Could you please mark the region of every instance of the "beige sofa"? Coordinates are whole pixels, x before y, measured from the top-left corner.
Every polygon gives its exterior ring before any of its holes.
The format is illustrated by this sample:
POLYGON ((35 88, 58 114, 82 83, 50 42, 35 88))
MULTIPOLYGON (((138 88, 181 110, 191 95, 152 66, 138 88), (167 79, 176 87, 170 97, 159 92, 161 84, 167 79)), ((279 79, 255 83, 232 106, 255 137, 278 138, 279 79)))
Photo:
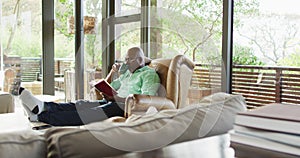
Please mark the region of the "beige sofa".
POLYGON ((33 158, 46 157, 71 158, 78 157, 83 158, 115 156, 131 152, 139 152, 152 150, 179 143, 226 133, 233 128, 235 114, 246 109, 244 98, 239 95, 231 95, 223 93, 217 93, 203 99, 197 104, 188 106, 181 109, 173 109, 158 111, 160 112, 144 115, 132 115, 124 123, 113 122, 109 119, 104 121, 92 123, 78 128, 71 128, 57 127, 49 129, 43 135, 31 130, 6 133, 0 135, 0 158, 13 157, 29 157, 33 158))

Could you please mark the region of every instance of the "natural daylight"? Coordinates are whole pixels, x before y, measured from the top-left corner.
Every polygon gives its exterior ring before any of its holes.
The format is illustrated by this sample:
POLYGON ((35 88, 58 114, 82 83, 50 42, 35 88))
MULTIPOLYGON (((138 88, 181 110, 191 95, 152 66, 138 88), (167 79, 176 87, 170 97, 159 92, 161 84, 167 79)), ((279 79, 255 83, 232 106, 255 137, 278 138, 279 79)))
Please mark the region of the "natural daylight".
POLYGON ((97 158, 101 157, 122 158, 240 158, 278 157, 291 158, 300 157, 300 17, 299 0, 0 0, 0 158, 97 158))

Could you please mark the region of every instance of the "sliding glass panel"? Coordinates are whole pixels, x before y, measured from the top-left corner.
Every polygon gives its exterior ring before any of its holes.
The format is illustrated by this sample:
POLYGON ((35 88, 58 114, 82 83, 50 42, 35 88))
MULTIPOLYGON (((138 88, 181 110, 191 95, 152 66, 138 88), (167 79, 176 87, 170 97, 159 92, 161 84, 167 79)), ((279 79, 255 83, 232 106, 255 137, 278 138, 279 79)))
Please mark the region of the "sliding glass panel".
POLYGON ((195 62, 196 66, 191 85, 189 95, 189 103, 197 102, 203 97, 213 93, 221 91, 221 77, 222 57, 221 53, 222 47, 222 23, 223 1, 219 0, 204 0, 198 1, 190 0, 192 1, 180 0, 182 1, 174 0, 157 0, 157 8, 151 8, 151 32, 152 48, 154 48, 151 52, 150 56, 153 58, 171 58, 179 54, 184 54, 191 60, 195 62))
POLYGON ((74 41, 75 37, 74 15, 73 16, 74 5, 73 1, 57 0, 55 2, 55 41, 54 39, 55 45, 55 95, 60 98, 64 99, 67 101, 71 101, 75 100, 75 77, 74 75, 75 57, 74 48, 75 50, 74 41))
POLYGON ((124 59, 128 49, 132 47, 139 47, 140 45, 140 39, 141 35, 140 26, 140 22, 133 22, 131 23, 127 23, 119 24, 115 26, 116 35, 115 39, 115 45, 116 49, 115 54, 115 59, 118 61, 124 61, 124 59))
POLYGON ((102 18, 101 12, 102 14, 102 1, 89 0, 85 0, 87 1, 84 1, 84 47, 85 45, 84 52, 84 61, 85 65, 84 70, 84 87, 84 94, 85 94, 84 98, 87 99, 95 99, 93 94, 94 92, 91 87, 90 82, 95 80, 96 79, 102 78, 101 68, 102 66, 102 34, 101 30, 102 24, 101 20, 102 18))
POLYGON ((42 82, 38 81, 41 73, 42 37, 42 29, 41 24, 42 18, 41 1, 37 1, 25 0, 22 1, 18 0, 0 0, 1 6, 1 32, 0 38, 1 46, 1 62, 1 74, 0 78, 1 82, 1 91, 9 91, 10 87, 14 80, 21 79, 22 81, 22 86, 32 91, 33 94, 42 94, 42 82))
POLYGON ((139 0, 116 0, 115 3, 116 4, 115 7, 116 14, 114 15, 117 17, 126 16, 136 14, 140 14, 141 12, 140 7, 141 9, 141 1, 139 0))
POLYGON ((245 6, 235 2, 234 11, 234 38, 233 42, 234 46, 233 69, 233 93, 238 94, 242 94, 246 99, 249 108, 253 108, 271 103, 277 102, 295 104, 300 104, 300 87, 299 89, 300 81, 300 36, 299 32, 300 26, 299 22, 300 12, 298 6, 299 0, 243 0, 243 4, 247 4, 245 6))

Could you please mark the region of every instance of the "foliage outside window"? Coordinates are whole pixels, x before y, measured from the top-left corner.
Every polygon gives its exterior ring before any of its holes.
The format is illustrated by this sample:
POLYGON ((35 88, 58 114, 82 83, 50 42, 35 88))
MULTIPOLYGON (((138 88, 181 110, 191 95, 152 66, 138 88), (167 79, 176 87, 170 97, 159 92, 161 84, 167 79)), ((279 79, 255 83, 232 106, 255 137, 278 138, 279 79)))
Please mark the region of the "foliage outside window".
POLYGON ((235 16, 234 20, 235 24, 234 33, 234 45, 236 45, 235 49, 236 48, 246 47, 250 49, 256 57, 260 59, 264 64, 277 66, 281 65, 290 66, 297 66, 297 63, 290 61, 297 57, 300 52, 299 42, 300 43, 299 35, 299 30, 300 26, 298 17, 300 13, 293 6, 298 2, 294 1, 290 1, 290 3, 283 1, 259 0, 261 1, 246 0, 246 3, 253 3, 253 2, 257 5, 256 10, 254 10, 252 14, 246 14, 240 10, 242 10, 241 6, 235 4, 234 8, 235 10, 235 16))
MULTIPOLYGON (((162 0, 157 7, 158 11, 157 15, 158 23, 157 27, 155 28, 159 33, 158 41, 161 40, 161 43, 157 42, 159 47, 157 57, 170 57, 175 55, 173 54, 185 54, 190 57, 194 61, 204 64, 221 64, 222 35, 223 1, 219 0, 209 0, 199 1, 193 0, 189 1, 167 0, 162 0)), ((240 12, 252 14, 256 11, 257 3, 245 3, 245 0, 241 0, 234 3, 240 7, 240 12)))

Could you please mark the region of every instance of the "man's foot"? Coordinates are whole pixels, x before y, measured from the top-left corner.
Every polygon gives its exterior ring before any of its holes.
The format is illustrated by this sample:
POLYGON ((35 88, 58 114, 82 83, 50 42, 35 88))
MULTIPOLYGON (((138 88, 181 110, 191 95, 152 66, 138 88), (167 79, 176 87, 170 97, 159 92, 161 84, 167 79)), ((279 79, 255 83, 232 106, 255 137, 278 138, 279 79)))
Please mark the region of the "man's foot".
POLYGON ((25 88, 21 87, 21 79, 15 79, 14 83, 11 85, 10 93, 15 96, 17 96, 21 94, 21 93, 24 89, 25 88))
POLYGON ((25 111, 29 120, 32 121, 38 121, 38 117, 36 113, 35 115, 25 104, 22 104, 25 111))
POLYGON ((20 92, 19 98, 22 102, 23 106, 26 106, 29 110, 31 112, 34 114, 40 114, 44 109, 44 102, 35 97, 31 92, 26 89, 24 89, 24 87, 22 91, 22 86, 20 89, 21 93, 20 92))

